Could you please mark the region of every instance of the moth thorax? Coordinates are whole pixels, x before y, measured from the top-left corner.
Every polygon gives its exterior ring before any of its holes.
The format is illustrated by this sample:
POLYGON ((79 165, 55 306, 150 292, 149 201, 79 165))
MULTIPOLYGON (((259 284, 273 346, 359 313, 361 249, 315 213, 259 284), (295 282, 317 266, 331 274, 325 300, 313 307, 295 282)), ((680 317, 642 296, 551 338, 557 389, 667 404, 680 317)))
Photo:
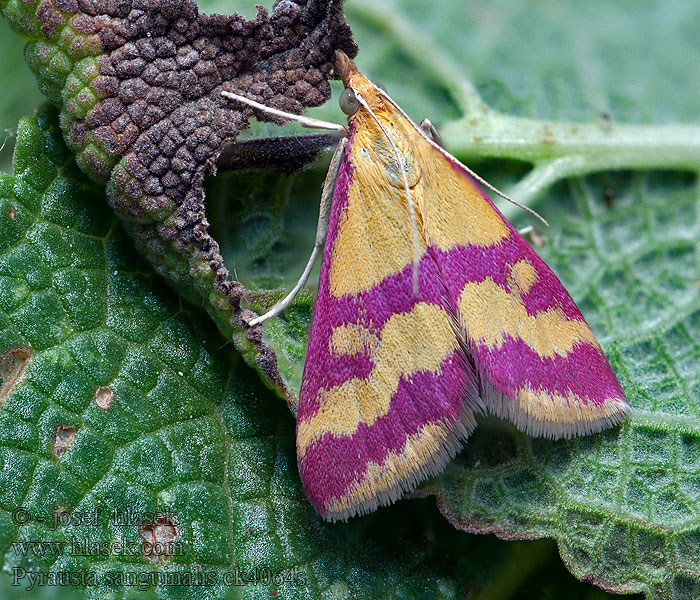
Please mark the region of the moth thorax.
POLYGON ((401 146, 397 144, 398 156, 389 143, 380 135, 374 142, 372 149, 380 166, 384 170, 391 185, 400 189, 404 189, 404 172, 409 188, 413 188, 418 182, 420 178, 420 173, 416 167, 415 160, 411 152, 405 151, 401 146))

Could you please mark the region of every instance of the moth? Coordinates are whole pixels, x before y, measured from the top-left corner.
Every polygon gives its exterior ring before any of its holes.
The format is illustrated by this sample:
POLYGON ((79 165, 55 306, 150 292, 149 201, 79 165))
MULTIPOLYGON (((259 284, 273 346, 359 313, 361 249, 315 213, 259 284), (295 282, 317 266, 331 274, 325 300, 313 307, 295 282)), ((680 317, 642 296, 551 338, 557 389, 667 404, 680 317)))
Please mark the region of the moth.
POLYGON ((381 87, 360 73, 345 53, 337 52, 337 69, 346 88, 340 98, 341 109, 348 115, 348 127, 285 113, 225 91, 225 96, 271 114, 299 121, 304 126, 337 130, 341 135, 323 190, 316 245, 302 277, 289 295, 269 312, 249 322, 252 327, 280 313, 304 285, 314 262, 322 250, 322 263, 299 400, 296 430, 298 467, 309 501, 326 520, 344 520, 392 503, 425 479, 438 474, 458 451, 476 426, 475 414, 490 413, 509 420, 528 434, 556 439, 593 433, 621 422, 630 411, 625 396, 596 338, 560 281, 495 206, 479 184, 490 187, 437 143, 429 123, 415 124, 381 87))

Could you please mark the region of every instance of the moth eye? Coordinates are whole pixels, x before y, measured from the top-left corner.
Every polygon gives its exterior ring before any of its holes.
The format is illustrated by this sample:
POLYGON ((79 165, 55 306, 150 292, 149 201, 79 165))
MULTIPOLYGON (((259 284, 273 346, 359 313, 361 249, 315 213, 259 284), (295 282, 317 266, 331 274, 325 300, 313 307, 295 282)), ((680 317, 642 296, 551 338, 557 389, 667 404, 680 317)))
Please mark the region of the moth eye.
POLYGON ((375 80, 373 80, 372 83, 377 87, 383 91, 386 92, 387 90, 385 86, 380 82, 375 80))
POLYGON ((346 88, 341 94, 339 98, 339 104, 341 109, 346 115, 350 116, 356 113, 359 108, 359 103, 355 95, 354 90, 350 88, 346 88))

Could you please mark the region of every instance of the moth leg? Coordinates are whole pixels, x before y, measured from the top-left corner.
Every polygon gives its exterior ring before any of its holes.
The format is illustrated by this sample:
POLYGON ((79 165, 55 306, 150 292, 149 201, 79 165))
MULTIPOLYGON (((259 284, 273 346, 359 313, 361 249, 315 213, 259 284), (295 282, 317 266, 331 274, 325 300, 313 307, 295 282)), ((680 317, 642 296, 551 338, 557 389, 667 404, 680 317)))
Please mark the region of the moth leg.
POLYGON ((308 262, 298 282, 286 297, 273 306, 268 312, 249 321, 247 326, 251 327, 262 323, 271 318, 279 315, 290 305, 298 293, 306 284, 313 266, 325 243, 330 212, 337 177, 347 144, 347 138, 341 138, 333 156, 329 170, 325 180, 321 198, 319 218, 315 244, 308 262))
POLYGON ((537 249, 541 249, 544 245, 546 238, 544 234, 540 230, 535 227, 530 225, 518 230, 519 234, 527 239, 531 246, 537 249))
POLYGON ((442 147, 443 147, 442 140, 436 128, 428 118, 424 118, 419 125, 422 132, 427 136, 431 136, 436 143, 442 147))

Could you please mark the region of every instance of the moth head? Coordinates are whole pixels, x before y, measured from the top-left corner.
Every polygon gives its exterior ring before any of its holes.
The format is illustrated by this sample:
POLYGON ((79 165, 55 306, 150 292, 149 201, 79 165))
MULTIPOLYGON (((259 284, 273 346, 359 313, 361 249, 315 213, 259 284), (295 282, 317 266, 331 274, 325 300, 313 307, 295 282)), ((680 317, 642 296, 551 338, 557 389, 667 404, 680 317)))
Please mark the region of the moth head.
POLYGON ((385 92, 383 85, 377 82, 373 82, 358 71, 353 61, 342 51, 336 51, 336 59, 338 72, 345 86, 345 90, 341 94, 339 101, 341 110, 349 117, 354 116, 363 104, 361 98, 374 113, 381 113, 387 109, 387 103, 383 96, 385 92))

